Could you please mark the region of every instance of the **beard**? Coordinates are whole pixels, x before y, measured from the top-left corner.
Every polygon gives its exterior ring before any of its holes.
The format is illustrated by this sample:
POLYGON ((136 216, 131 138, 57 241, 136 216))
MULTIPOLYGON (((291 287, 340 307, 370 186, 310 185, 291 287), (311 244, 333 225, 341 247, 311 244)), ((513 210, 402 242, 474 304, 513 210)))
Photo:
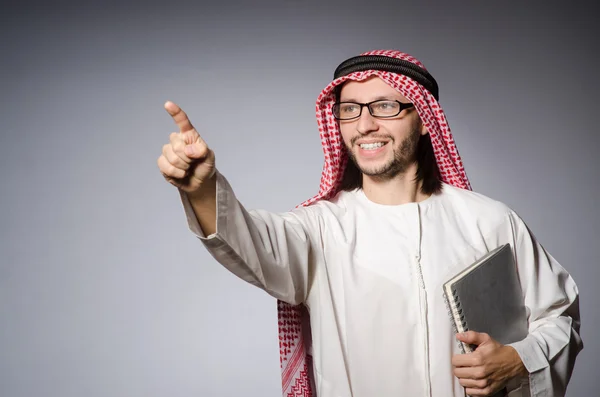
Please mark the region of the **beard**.
POLYGON ((408 168, 416 162, 416 155, 418 143, 421 137, 420 130, 418 123, 413 128, 408 136, 403 139, 399 147, 394 147, 396 142, 392 136, 376 136, 382 138, 386 138, 390 140, 388 144, 393 146, 393 157, 384 164, 377 166, 363 166, 358 162, 354 153, 351 148, 360 137, 355 137, 347 148, 348 153, 351 160, 356 166, 362 174, 369 176, 381 181, 390 180, 398 175, 406 172, 408 168))

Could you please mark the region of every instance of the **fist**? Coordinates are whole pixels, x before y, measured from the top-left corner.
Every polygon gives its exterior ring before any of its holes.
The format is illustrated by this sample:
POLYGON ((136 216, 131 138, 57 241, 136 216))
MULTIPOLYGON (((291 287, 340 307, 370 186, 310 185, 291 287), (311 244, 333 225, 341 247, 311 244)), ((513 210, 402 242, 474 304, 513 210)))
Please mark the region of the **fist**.
POLYGON ((467 396, 491 396, 504 387, 511 378, 518 377, 526 377, 528 373, 519 355, 513 347, 500 344, 488 334, 469 331, 463 334, 457 334, 457 339, 465 343, 478 346, 473 353, 455 355, 452 359, 452 364, 454 368, 454 374, 465 389, 467 396))
POLYGON ((203 185, 215 175, 215 156, 213 151, 209 149, 207 145, 193 126, 185 112, 176 104, 169 101, 164 106, 166 110, 172 117, 180 131, 171 133, 169 143, 163 146, 162 153, 157 161, 160 172, 167 181, 185 192, 191 194, 200 192, 203 185))

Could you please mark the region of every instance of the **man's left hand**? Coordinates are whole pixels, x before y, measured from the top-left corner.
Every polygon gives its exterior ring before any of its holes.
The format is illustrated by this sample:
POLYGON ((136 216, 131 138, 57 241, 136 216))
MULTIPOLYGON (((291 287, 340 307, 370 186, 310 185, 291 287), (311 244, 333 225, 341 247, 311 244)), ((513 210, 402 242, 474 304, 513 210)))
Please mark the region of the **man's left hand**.
POLYGON ((473 353, 454 355, 452 361, 454 375, 459 379, 460 383, 466 390, 466 394, 473 396, 489 396, 502 389, 510 379, 516 376, 526 376, 528 373, 515 349, 510 346, 503 345, 491 338, 488 334, 470 331, 456 335, 457 339, 465 343, 478 346, 473 353))

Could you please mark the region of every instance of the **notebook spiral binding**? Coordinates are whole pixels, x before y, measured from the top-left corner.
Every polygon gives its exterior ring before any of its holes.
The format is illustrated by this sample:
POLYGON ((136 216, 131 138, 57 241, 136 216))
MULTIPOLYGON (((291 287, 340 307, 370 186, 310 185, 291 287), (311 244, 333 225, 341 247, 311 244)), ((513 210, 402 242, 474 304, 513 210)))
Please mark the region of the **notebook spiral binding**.
MULTIPOLYGON (((462 313, 461 305, 455 290, 452 290, 453 299, 449 300, 445 292, 443 294, 443 299, 446 305, 448 315, 450 318, 453 330, 455 334, 459 332, 465 332, 469 330, 464 320, 464 316, 462 313), (458 323, 455 319, 459 319, 458 323)), ((457 344, 462 354, 470 353, 474 350, 471 346, 462 342, 458 341, 457 344)), ((494 397, 507 397, 507 389, 505 388, 491 396, 494 397)))
MULTIPOLYGON (((458 295, 455 289, 453 289, 451 298, 450 300, 445 292, 443 295, 444 301, 446 305, 447 311, 451 321, 452 326, 454 333, 462 333, 468 331, 469 329, 466 323, 458 296, 458 295)), ((458 341, 458 346, 463 354, 468 353, 474 350, 468 345, 462 342, 458 341)))

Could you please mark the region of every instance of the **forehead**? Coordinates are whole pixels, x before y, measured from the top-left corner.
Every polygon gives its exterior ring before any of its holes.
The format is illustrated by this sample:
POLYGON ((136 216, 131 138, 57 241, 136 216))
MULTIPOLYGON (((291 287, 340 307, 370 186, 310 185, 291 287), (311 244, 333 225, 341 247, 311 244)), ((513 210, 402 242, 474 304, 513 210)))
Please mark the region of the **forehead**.
POLYGON ((346 82, 342 87, 340 93, 340 101, 347 101, 367 102, 383 98, 396 99, 402 102, 407 101, 405 97, 395 89, 389 85, 379 77, 374 76, 362 81, 355 81, 351 80, 346 82))

